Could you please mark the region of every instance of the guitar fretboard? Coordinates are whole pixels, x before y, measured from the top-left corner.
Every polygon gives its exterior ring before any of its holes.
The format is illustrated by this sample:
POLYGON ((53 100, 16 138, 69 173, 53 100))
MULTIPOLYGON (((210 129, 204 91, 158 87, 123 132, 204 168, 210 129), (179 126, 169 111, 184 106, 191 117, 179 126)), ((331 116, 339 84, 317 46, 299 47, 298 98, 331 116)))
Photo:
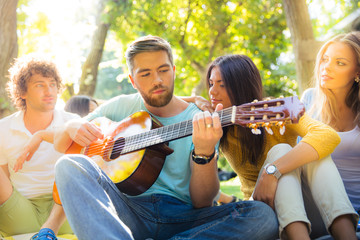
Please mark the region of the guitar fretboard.
MULTIPOLYGON (((192 135, 193 128, 192 124, 192 120, 188 120, 182 122, 160 127, 146 132, 130 136, 124 138, 125 144, 121 152, 123 154, 142 149, 158 144, 167 142, 185 137, 192 135)), ((226 109, 225 109, 218 112, 220 120, 222 127, 225 127, 234 124, 234 117, 236 113, 236 107, 231 107, 226 109)))

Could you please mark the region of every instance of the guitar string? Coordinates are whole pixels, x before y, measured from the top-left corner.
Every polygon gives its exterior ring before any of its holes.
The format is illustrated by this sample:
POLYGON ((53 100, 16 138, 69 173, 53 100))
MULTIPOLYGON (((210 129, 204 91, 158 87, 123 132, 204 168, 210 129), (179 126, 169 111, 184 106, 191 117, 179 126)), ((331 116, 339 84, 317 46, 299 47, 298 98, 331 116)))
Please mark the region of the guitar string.
MULTIPOLYGON (((183 122, 165 126, 158 128, 149 130, 149 131, 125 137, 123 142, 117 145, 111 144, 105 147, 101 146, 92 148, 92 152, 96 152, 95 153, 109 150, 109 149, 113 148, 112 153, 116 153, 115 154, 123 152, 123 154, 142 149, 147 147, 184 137, 191 134, 191 132, 183 132, 192 130, 192 123, 189 128, 187 126, 189 122, 192 122, 192 120, 188 120, 183 122), (124 146, 129 146, 130 150, 124 151, 124 146), (181 126, 186 122, 185 128, 181 126), (147 144, 144 143, 144 139, 146 140, 147 144), (177 133, 173 134, 175 129, 177 133), (172 126, 173 130, 169 131, 172 126), (161 131, 166 133, 158 133, 161 131), (182 133, 182 135, 179 134, 182 133), (148 143, 151 142, 151 144, 148 143)), ((222 115, 220 120, 222 124, 222 127, 225 127, 223 122, 231 120, 232 116, 232 107, 231 107, 218 112, 222 115)), ((252 113, 246 114, 234 114, 238 117, 239 116, 246 117, 251 116, 258 115, 262 116, 262 114, 256 114, 252 113)), ((111 143, 115 142, 120 138, 111 140, 111 143)), ((226 123, 230 124, 231 122, 226 123)))
MULTIPOLYGON (((191 135, 192 129, 192 123, 189 128, 187 126, 189 122, 192 122, 192 120, 188 120, 183 122, 170 125, 164 126, 160 128, 152 129, 146 132, 141 133, 129 136, 122 138, 125 140, 121 143, 116 145, 112 144, 112 143, 117 141, 118 139, 114 140, 106 147, 101 146, 92 148, 92 152, 99 152, 106 151, 113 148, 112 153, 118 153, 123 152, 123 154, 142 149, 151 146, 162 143, 179 138, 184 137, 187 135, 191 135), (130 149, 126 151, 123 151, 126 144, 130 149), (186 128, 180 126, 186 122, 186 128), (168 131, 172 126, 173 131, 168 131), (177 132, 174 134, 174 128, 177 132), (161 131, 166 133, 158 133, 161 131), (144 139, 145 139, 147 144, 145 144, 144 139)), ((222 127, 225 127, 225 124, 231 124, 231 115, 227 115, 221 118, 222 127), (225 121, 229 121, 225 123, 225 121)))
MULTIPOLYGON (((113 147, 113 152, 119 150, 123 149, 124 145, 139 145, 144 142, 144 138, 148 142, 152 142, 161 139, 161 141, 161 142, 154 144, 150 144, 150 146, 165 142, 171 140, 162 140, 163 139, 174 138, 178 134, 177 139, 187 135, 191 135, 192 129, 192 120, 188 120, 183 122, 170 125, 164 126, 160 128, 152 129, 146 132, 141 133, 129 136, 122 138, 124 139, 124 143, 119 144, 115 146, 112 144, 110 144, 106 147, 100 146, 92 148, 92 152, 97 152, 106 151, 113 147), (167 129, 172 128, 176 130, 175 134, 167 129), (158 133, 161 131, 167 131, 164 133, 158 133), (183 124, 186 123, 185 128, 180 125, 185 125, 183 124), (183 135, 179 137, 179 133, 183 135)), ((223 123, 223 122, 231 120, 231 115, 226 115, 221 118, 222 125, 227 123, 223 123)), ((136 147, 141 149, 145 147, 143 147, 136 147)), ((115 142, 114 138, 111 142, 115 142)), ((227 108, 222 111, 228 110, 227 108)))
MULTIPOLYGON (((118 150, 122 150, 125 145, 135 146, 135 150, 140 149, 147 147, 145 146, 141 146, 144 142, 145 138, 147 145, 151 146, 154 145, 172 140, 183 137, 187 135, 191 135, 192 130, 192 124, 186 124, 191 126, 191 127, 188 126, 184 128, 179 124, 173 124, 175 125, 170 125, 162 127, 160 131, 159 128, 155 129, 142 133, 130 136, 124 137, 124 142, 114 146, 113 144, 109 144, 106 148, 101 146, 92 148, 92 152, 97 151, 102 152, 100 151, 105 151, 113 147, 113 153, 117 153, 118 150), (176 133, 167 130, 172 127, 176 130, 176 133), (161 131, 167 131, 164 133, 157 133, 161 131), (149 134, 151 136, 145 136, 149 134), (161 142, 155 142, 160 141, 161 142)), ((129 152, 134 151, 134 150, 130 150, 129 152)), ((185 122, 191 122, 191 120, 185 122)), ((114 143, 117 140, 113 140, 114 143)))

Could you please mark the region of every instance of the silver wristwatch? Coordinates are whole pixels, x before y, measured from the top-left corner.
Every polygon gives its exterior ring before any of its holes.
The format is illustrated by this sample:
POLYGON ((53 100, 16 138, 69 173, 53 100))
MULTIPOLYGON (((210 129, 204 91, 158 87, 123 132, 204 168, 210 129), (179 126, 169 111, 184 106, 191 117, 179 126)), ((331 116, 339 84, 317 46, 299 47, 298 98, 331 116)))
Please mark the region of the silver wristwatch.
POLYGON ((268 164, 265 165, 264 168, 267 174, 275 176, 278 180, 281 176, 282 175, 275 165, 273 164, 268 163, 268 164))

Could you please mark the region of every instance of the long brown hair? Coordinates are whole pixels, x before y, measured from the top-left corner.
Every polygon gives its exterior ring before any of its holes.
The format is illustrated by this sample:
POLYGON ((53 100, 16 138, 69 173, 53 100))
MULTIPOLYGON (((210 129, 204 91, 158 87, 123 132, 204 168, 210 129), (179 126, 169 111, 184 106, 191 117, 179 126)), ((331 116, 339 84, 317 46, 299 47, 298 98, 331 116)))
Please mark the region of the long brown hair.
MULTIPOLYGON (((333 92, 328 89, 322 87, 320 81, 320 66, 322 58, 324 54, 327 49, 332 43, 339 42, 347 45, 352 49, 356 56, 357 62, 356 64, 360 67, 360 32, 357 31, 339 35, 330 40, 323 45, 317 55, 315 69, 315 85, 316 91, 314 103, 309 112, 314 115, 317 114, 316 118, 317 117, 323 122, 331 126, 336 128, 336 122, 339 122, 341 118, 333 92), (319 113, 319 108, 321 110, 319 113)), ((351 88, 346 97, 345 101, 346 105, 350 108, 355 115, 354 121, 360 128, 360 95, 359 84, 354 80, 353 84, 351 88)))
MULTIPOLYGON (((262 85, 260 73, 251 59, 244 55, 225 55, 214 60, 210 66, 207 73, 207 84, 209 88, 209 81, 212 69, 216 66, 219 68, 225 88, 230 99, 232 105, 242 105, 240 104, 251 102, 255 99, 262 100, 262 85)), ((228 145, 227 139, 226 135, 230 132, 230 129, 235 128, 239 137, 238 146, 242 148, 242 163, 248 161, 255 166, 263 153, 265 137, 263 132, 259 135, 255 135, 247 128, 235 126, 231 126, 224 129, 224 134, 220 142, 220 148, 222 149, 228 145)))

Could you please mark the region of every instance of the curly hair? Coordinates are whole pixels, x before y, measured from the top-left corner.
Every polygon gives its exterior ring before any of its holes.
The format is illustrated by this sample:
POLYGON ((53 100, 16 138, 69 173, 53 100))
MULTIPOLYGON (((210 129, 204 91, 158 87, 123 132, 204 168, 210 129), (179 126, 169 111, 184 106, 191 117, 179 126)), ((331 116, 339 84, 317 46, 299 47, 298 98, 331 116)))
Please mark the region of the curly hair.
POLYGON ((59 93, 62 86, 62 80, 60 75, 55 64, 50 60, 43 57, 37 56, 25 56, 15 60, 15 62, 9 70, 9 77, 10 79, 7 84, 7 91, 14 105, 20 110, 26 110, 26 100, 22 98, 27 91, 28 83, 32 76, 36 74, 40 74, 44 77, 48 77, 53 78, 56 82, 59 93))

